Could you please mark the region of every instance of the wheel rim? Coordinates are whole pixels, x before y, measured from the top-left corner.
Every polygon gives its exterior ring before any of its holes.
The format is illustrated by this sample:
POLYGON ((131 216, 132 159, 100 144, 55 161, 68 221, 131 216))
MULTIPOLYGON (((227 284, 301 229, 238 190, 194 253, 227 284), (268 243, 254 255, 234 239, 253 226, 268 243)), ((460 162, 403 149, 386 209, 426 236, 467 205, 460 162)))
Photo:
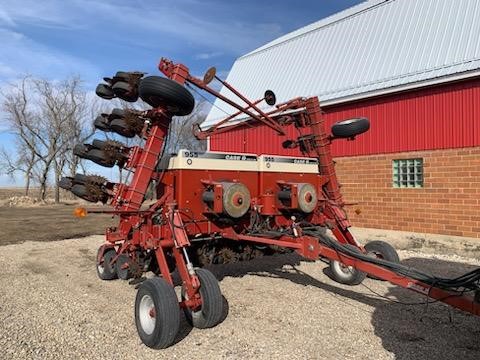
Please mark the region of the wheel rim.
POLYGON ((352 275, 354 270, 355 269, 351 266, 344 265, 343 263, 336 261, 338 262, 335 262, 336 267, 338 271, 345 275, 352 275))
POLYGON ((103 265, 102 264, 98 264, 97 267, 99 273, 102 274, 104 273, 105 269, 103 265))
POLYGON ((156 321, 156 315, 155 306, 152 297, 148 295, 144 295, 140 301, 139 310, 140 326, 141 324, 142 329, 147 335, 151 335, 155 329, 156 321))
POLYGON ((366 254, 376 258, 383 259, 384 259, 383 255, 380 253, 375 251, 371 251, 366 254))

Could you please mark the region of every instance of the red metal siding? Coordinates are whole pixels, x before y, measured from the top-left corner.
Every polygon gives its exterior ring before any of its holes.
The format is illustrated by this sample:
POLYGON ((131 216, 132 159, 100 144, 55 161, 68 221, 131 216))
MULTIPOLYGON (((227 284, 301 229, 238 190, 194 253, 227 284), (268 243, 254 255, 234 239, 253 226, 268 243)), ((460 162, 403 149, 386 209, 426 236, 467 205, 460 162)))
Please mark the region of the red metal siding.
MULTIPOLYGON (((354 141, 345 141, 341 140, 333 142, 333 152, 335 156, 367 155, 373 154, 480 146, 480 78, 471 80, 421 89, 362 101, 323 108, 328 125, 347 118, 365 116, 371 120, 371 130, 354 141)), ((286 150, 281 147, 282 140, 296 138, 296 129, 292 126, 287 129, 288 135, 284 137, 278 136, 270 129, 264 126, 247 127, 212 137, 210 144, 211 150, 292 155, 298 155, 298 150, 286 150)))
POLYGON ((224 151, 241 152, 245 152, 245 128, 241 127, 222 134, 216 135, 210 137, 210 150, 215 151, 224 151))

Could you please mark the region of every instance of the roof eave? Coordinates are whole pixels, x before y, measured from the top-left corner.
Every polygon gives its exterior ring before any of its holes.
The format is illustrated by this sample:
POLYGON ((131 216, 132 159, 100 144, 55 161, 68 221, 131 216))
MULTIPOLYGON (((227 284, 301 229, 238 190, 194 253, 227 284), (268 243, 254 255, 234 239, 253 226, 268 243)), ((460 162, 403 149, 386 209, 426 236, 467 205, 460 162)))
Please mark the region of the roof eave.
POLYGON ((475 70, 453 74, 435 78, 405 84, 386 88, 379 89, 347 96, 321 101, 321 106, 328 106, 357 101, 365 100, 379 96, 383 96, 395 93, 427 87, 437 85, 444 84, 476 77, 480 77, 480 68, 475 70))
MULTIPOLYGON (((365 100, 373 98, 402 92, 412 90, 459 81, 471 78, 480 77, 480 69, 459 73, 444 76, 415 82, 392 87, 375 90, 342 97, 335 98, 321 101, 321 106, 324 107, 365 100)), ((226 126, 245 121, 246 118, 241 118, 231 122, 226 126)), ((209 127, 218 121, 208 121, 207 127, 209 127)))

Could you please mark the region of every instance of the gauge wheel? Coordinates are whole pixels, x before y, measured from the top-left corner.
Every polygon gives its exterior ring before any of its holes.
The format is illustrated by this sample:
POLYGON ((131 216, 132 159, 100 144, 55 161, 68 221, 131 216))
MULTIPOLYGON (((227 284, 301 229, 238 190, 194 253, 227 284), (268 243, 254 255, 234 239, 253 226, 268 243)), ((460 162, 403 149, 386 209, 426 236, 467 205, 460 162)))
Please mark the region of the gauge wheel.
POLYGON ((165 348, 173 344, 180 327, 180 310, 177 297, 173 287, 164 278, 155 277, 145 281, 140 285, 136 296, 135 305, 135 321, 138 334, 142 342, 147 346, 151 348, 158 349, 165 348))
POLYGON ((104 151, 97 149, 90 149, 84 158, 92 161, 101 166, 110 168, 114 166, 115 164, 115 160, 113 159, 108 159, 107 156, 104 151))
POLYGON ((114 98, 115 96, 113 89, 109 86, 105 84, 98 84, 96 88, 96 95, 104 99, 105 99, 109 100, 114 98))
POLYGON ((107 117, 100 115, 94 120, 93 124, 95 128, 105 132, 111 132, 107 117))
MULTIPOLYGON (((212 273, 205 269, 197 269, 196 272, 200 282, 200 288, 199 290, 202 301, 202 305, 198 310, 194 311, 188 308, 184 308, 185 317, 192 326, 203 329, 212 327, 216 325, 221 321, 223 313, 223 298, 218 281, 212 273)), ((187 295, 185 289, 182 286, 182 300, 187 300, 187 295)))
POLYGON ((86 145, 82 144, 78 144, 74 146, 73 150, 73 154, 82 158, 83 158, 87 155, 88 151, 89 148, 86 145))
POLYGON ((97 254, 97 273, 98 277, 102 280, 112 280, 117 278, 117 274, 116 272, 115 265, 111 265, 111 260, 115 257, 116 253, 115 249, 111 248, 104 249, 103 257, 103 261, 98 262, 98 256, 103 247, 99 247, 97 254))
POLYGON ((128 125, 124 119, 113 119, 111 123, 111 127, 112 131, 113 131, 120 135, 129 138, 134 138, 136 134, 134 130, 133 132, 130 126, 128 126, 128 125))
MULTIPOLYGON (((389 243, 382 241, 378 240, 374 240, 367 243, 364 247, 368 254, 380 259, 386 260, 395 263, 399 263, 400 261, 399 256, 396 250, 389 243)), ((384 281, 379 278, 372 275, 368 275, 368 277, 373 279, 380 280, 384 281)))
POLYGON ((126 280, 132 278, 132 272, 129 266, 130 264, 130 257, 126 254, 123 254, 119 255, 115 264, 116 268, 117 276, 118 274, 119 279, 126 280))
MULTIPOLYGON (((347 266, 339 261, 335 260, 331 260, 329 267, 332 277, 332 279, 340 283, 348 285, 357 285, 361 283, 366 278, 366 273, 359 270, 351 266, 347 266)), ((362 252, 358 248, 350 244, 343 245, 351 250, 360 254, 362 252)))
POLYGON ((73 182, 71 177, 62 177, 58 184, 59 187, 66 190, 70 190, 73 185, 73 182))
POLYGON ((115 83, 112 87, 112 89, 116 96, 128 102, 134 102, 138 100, 138 93, 136 87, 126 82, 120 81, 115 83))

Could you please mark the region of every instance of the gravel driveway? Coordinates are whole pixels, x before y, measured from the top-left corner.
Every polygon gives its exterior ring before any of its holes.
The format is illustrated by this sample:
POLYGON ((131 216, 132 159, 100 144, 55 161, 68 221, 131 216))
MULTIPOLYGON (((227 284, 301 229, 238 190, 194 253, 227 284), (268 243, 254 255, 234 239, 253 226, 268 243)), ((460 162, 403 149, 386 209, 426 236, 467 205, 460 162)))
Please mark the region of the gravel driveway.
MULTIPOLYGON (((102 282, 97 278, 94 264, 97 247, 102 243, 102 236, 92 236, 87 238, 45 243, 31 242, 0 247, 0 320, 0 359, 167 359, 178 358, 201 359, 226 358, 353 359, 480 359, 480 317, 471 316, 437 303, 428 305, 408 306, 390 302, 371 292, 367 287, 380 295, 405 302, 424 302, 425 298, 386 283, 367 279, 363 285, 352 287, 336 284, 323 273, 325 263, 300 261, 296 255, 277 256, 245 263, 212 267, 219 280, 223 293, 228 302, 228 314, 223 322, 215 328, 206 330, 191 329, 183 319, 177 344, 167 349, 154 351, 144 346, 137 336, 133 318, 134 288, 121 280, 102 282)), ((458 257, 433 257, 403 250, 400 254, 405 263, 443 275, 454 275, 465 271, 478 262, 458 257)))

